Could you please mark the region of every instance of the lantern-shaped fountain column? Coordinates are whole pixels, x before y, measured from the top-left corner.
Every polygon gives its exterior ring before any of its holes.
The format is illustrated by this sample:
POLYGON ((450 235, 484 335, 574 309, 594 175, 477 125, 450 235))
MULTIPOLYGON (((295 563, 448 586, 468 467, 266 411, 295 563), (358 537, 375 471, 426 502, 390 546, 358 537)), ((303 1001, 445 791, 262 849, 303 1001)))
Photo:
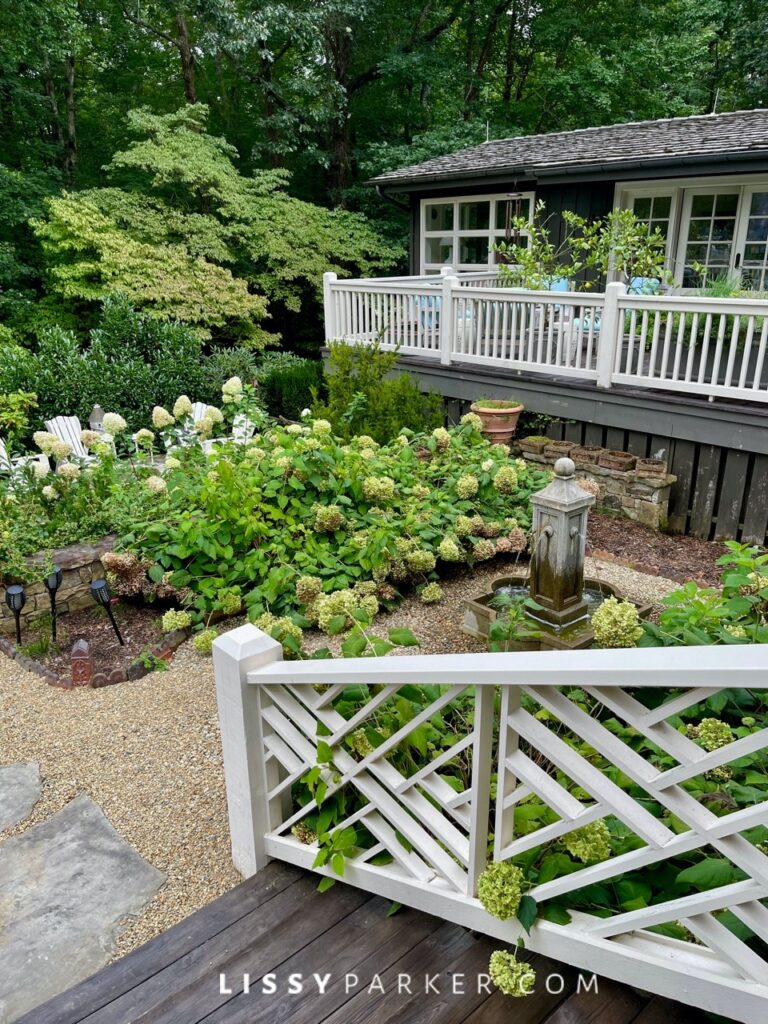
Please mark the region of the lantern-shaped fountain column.
POLYGON ((554 479, 547 487, 531 496, 533 508, 533 550, 530 581, 530 595, 542 608, 530 614, 557 627, 562 627, 586 617, 588 610, 583 594, 584 582, 584 565, 588 508, 594 504, 595 497, 580 487, 575 478, 575 464, 570 458, 561 458, 554 465, 554 479))

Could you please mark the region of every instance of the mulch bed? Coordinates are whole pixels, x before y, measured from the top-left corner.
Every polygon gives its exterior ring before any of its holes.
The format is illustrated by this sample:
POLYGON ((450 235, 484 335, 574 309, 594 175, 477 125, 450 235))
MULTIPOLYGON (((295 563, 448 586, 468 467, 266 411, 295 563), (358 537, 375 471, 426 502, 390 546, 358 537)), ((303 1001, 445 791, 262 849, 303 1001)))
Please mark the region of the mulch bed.
MULTIPOLYGON (((107 671, 120 666, 126 667, 143 652, 157 645, 161 638, 158 611, 150 608, 130 605, 119 602, 112 607, 118 627, 125 642, 125 647, 120 646, 106 612, 97 607, 85 609, 61 616, 57 621, 58 651, 52 646, 47 654, 30 652, 34 658, 59 675, 69 675, 71 647, 77 640, 84 639, 88 642, 93 659, 95 673, 107 671)), ((30 644, 32 634, 22 637, 22 644, 30 644)))
POLYGON ((727 550, 723 544, 688 536, 664 534, 624 518, 591 512, 588 523, 587 553, 599 559, 620 561, 643 573, 661 576, 681 583, 692 579, 705 586, 719 586, 722 568, 716 565, 717 560, 727 550))
MULTIPOLYGON (((184 629, 163 635, 160 629, 161 609, 119 601, 111 606, 125 645, 120 645, 106 612, 98 606, 63 615, 57 621, 57 643, 47 646, 41 642, 50 638, 50 622, 22 629, 22 649, 16 649, 10 638, 0 638, 0 649, 24 667, 45 677, 51 685, 69 687, 73 685, 71 655, 73 644, 82 639, 88 642, 93 664, 91 684, 97 687, 139 678, 158 667, 158 661, 169 661, 178 645, 187 637, 189 631, 184 629)), ((87 684, 88 677, 81 684, 87 684)))

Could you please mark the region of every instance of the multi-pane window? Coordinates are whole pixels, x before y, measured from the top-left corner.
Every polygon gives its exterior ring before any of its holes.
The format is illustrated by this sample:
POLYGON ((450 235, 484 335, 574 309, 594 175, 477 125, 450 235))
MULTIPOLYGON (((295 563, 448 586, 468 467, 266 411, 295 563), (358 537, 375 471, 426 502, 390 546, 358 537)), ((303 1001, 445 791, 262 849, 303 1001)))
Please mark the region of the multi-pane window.
POLYGON ((658 229, 666 240, 669 234, 672 200, 672 195, 639 196, 634 199, 633 206, 633 211, 636 217, 647 225, 649 234, 651 234, 658 229))
POLYGON ((742 267, 742 282, 744 287, 756 290, 768 290, 768 191, 752 191, 747 219, 744 252, 742 267))
POLYGON ((740 193, 736 191, 717 191, 695 194, 691 197, 683 277, 683 287, 694 287, 701 283, 702 278, 707 280, 729 276, 732 270, 740 193))
MULTIPOLYGON (((507 206, 510 201, 507 194, 422 201, 422 236, 421 273, 438 273, 442 266, 449 265, 460 271, 483 270, 494 263, 494 247, 505 238, 507 219, 507 206)), ((528 220, 532 217, 534 193, 523 193, 520 202, 520 215, 528 220)), ((526 244, 527 238, 525 231, 520 233, 519 244, 526 244)), ((517 200, 512 200, 512 215, 517 211, 517 200)))

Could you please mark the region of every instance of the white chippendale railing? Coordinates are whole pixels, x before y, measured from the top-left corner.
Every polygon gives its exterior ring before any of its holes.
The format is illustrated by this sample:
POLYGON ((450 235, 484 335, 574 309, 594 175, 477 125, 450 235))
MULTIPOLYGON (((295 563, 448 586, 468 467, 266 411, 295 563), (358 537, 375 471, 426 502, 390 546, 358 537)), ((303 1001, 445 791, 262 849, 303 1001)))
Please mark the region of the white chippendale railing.
POLYGON ((334 273, 324 275, 326 341, 371 344, 378 341, 383 349, 398 349, 404 356, 422 356, 444 364, 467 363, 591 380, 604 389, 616 384, 756 402, 768 402, 768 300, 702 298, 697 296, 633 295, 622 284, 608 284, 605 293, 532 291, 506 287, 496 270, 468 274, 442 273, 438 275, 406 278, 339 280, 334 273))
MULTIPOLYGON (((343 788, 348 809, 333 829, 356 829, 355 847, 346 860, 343 879, 353 885, 513 944, 523 933, 517 921, 502 921, 486 913, 476 896, 477 879, 487 865, 490 835, 494 862, 548 847, 590 823, 604 819, 630 839, 626 852, 533 885, 529 894, 541 905, 550 899, 567 908, 570 895, 589 885, 612 884, 625 874, 698 852, 733 866, 728 884, 604 916, 574 910, 567 925, 538 918, 525 942, 527 948, 584 969, 751 1024, 768 1019, 768 868, 763 827, 768 826, 768 799, 718 813, 689 793, 691 781, 767 748, 768 729, 749 733, 709 753, 667 720, 725 689, 768 691, 768 646, 749 646, 499 654, 471 654, 283 662, 281 645, 251 625, 223 634, 213 646, 234 865, 247 877, 275 858, 312 870, 319 846, 296 828, 318 809, 313 800, 297 808, 291 792, 316 764, 319 736, 331 751, 320 776, 327 786, 325 801, 343 788), (456 708, 451 746, 433 751, 430 762, 409 772, 398 752, 434 715, 449 715, 456 708), (361 730, 375 725, 405 687, 423 687, 423 706, 374 747, 355 741, 361 730), (515 829, 515 809, 534 803, 547 810, 537 830, 515 829), (690 942, 651 930, 671 923, 686 928, 690 942), (348 687, 367 687, 368 702, 351 710, 348 687), (718 918, 725 908, 747 930, 737 935, 718 918), (663 702, 641 700, 644 690, 664 688, 663 702), (456 787, 456 763, 466 781, 456 787)), ((336 878, 328 866, 317 872, 336 878)))

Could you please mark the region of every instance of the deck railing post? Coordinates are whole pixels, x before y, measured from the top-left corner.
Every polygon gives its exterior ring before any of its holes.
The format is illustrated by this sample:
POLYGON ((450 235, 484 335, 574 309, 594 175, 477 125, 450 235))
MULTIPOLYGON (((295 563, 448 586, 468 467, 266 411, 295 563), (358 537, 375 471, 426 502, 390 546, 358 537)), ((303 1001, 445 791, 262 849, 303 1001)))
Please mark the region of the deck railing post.
POLYGON ((453 270, 443 276, 440 315, 440 360, 442 365, 450 365, 453 345, 455 326, 455 319, 453 313, 453 299, 454 287, 458 287, 458 278, 453 270))
POLYGON ((626 295, 626 286, 618 281, 607 284, 605 291, 603 311, 599 330, 596 362, 597 378, 596 383, 599 388, 611 388, 617 350, 622 343, 623 337, 623 322, 618 305, 620 296, 626 295))
POLYGON ((323 277, 324 319, 325 340, 326 344, 338 338, 338 326, 335 321, 333 290, 332 285, 337 282, 339 276, 334 272, 324 272, 323 277))
POLYGON ((267 776, 264 758, 260 688, 247 682, 248 672, 282 660, 282 646, 255 626, 245 625, 224 634, 214 641, 213 657, 222 747, 233 863, 243 877, 249 877, 264 867, 268 861, 264 846, 264 837, 271 827, 269 813, 267 776))

